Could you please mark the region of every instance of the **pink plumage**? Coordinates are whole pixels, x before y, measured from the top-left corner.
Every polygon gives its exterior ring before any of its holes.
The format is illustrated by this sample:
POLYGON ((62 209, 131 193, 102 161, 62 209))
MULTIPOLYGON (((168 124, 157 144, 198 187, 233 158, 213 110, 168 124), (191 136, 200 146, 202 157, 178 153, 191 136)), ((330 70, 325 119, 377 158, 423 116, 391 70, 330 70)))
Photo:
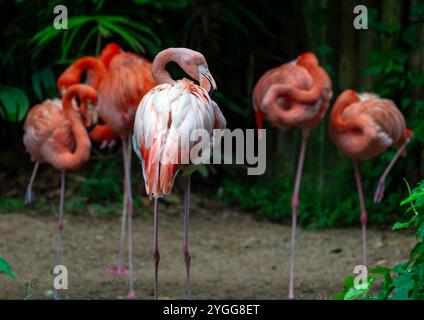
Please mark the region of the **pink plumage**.
POLYGON ((392 100, 380 98, 378 95, 367 93, 359 94, 351 90, 346 90, 338 98, 332 111, 329 126, 329 132, 330 136, 334 142, 345 154, 354 159, 365 159, 376 156, 383 152, 393 145, 401 146, 410 133, 406 128, 405 119, 392 100))
POLYGON ((338 148, 353 160, 356 181, 361 211, 363 264, 366 265, 367 261, 367 242, 366 237, 367 215, 358 160, 362 160, 379 155, 393 145, 397 145, 399 149, 386 168, 380 179, 374 195, 374 203, 380 203, 383 197, 385 186, 385 179, 401 153, 403 153, 408 142, 412 135, 412 131, 406 128, 405 119, 392 100, 384 99, 373 93, 365 93, 359 94, 352 90, 345 90, 338 98, 331 112, 329 124, 329 133, 331 138, 338 148))
POLYGON ((327 73, 319 66, 318 61, 313 53, 308 52, 303 54, 295 60, 272 69, 268 71, 260 78, 255 87, 253 93, 253 106, 256 113, 257 124, 258 128, 262 128, 262 123, 263 119, 269 121, 272 125, 283 129, 295 127, 306 128, 312 128, 322 119, 329 106, 329 102, 332 96, 332 89, 331 82, 327 73))
POLYGON ((189 154, 195 142, 186 140, 195 129, 205 129, 212 138, 214 128, 225 128, 225 120, 217 107, 203 88, 184 78, 172 84, 162 84, 157 86, 145 95, 138 108, 134 127, 133 146, 142 163, 146 191, 149 196, 161 197, 171 192, 177 172, 182 168, 181 154, 189 154))
POLYGON ((141 98, 151 89, 155 86, 151 71, 151 63, 141 56, 127 52, 123 52, 114 56, 109 64, 108 69, 99 85, 98 93, 99 97, 98 110, 100 116, 109 126, 112 130, 122 135, 127 135, 132 131, 136 110, 141 98))
MULTIPOLYGON (((158 269, 160 257, 158 243, 158 198, 170 193, 172 189, 176 175, 180 169, 191 164, 198 164, 209 155, 214 143, 213 134, 213 129, 225 128, 225 120, 217 104, 208 95, 216 90, 216 84, 210 72, 205 58, 201 53, 185 48, 169 48, 160 52, 155 58, 152 65, 152 73, 157 85, 144 96, 138 107, 135 119, 133 138, 133 148, 141 160, 146 192, 154 203, 154 227, 153 256, 155 269, 154 296, 157 300, 158 269), (165 66, 170 62, 176 62, 191 78, 198 81, 199 85, 187 79, 173 80, 165 66)), ((191 260, 188 237, 190 202, 190 174, 186 173, 185 178, 183 251, 186 273, 186 286, 189 299, 191 298, 190 271, 191 260)))

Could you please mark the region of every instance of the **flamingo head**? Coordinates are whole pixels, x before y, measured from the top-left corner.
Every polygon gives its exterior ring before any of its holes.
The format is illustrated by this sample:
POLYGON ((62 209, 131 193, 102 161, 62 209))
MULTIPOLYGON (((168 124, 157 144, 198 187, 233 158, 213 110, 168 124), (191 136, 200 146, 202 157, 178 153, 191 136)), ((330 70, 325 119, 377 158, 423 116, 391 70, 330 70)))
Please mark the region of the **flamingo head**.
POLYGON ((66 69, 60 76, 57 81, 57 88, 59 92, 63 95, 66 89, 72 85, 79 83, 80 79, 80 76, 78 72, 77 73, 75 69, 72 65, 66 69))
POLYGON ((201 87, 202 87, 211 95, 215 92, 217 88, 216 83, 209 70, 205 57, 200 53, 193 50, 188 49, 184 48, 178 48, 178 53, 176 61, 189 76, 198 81, 201 87))
POLYGON ((305 52, 300 55, 297 61, 297 64, 303 65, 305 64, 318 65, 318 60, 316 56, 313 52, 308 52, 305 52))
POLYGON ((105 67, 108 68, 110 62, 114 56, 122 52, 122 48, 117 44, 112 42, 112 43, 107 44, 102 51, 99 56, 99 59, 103 62, 105 67))

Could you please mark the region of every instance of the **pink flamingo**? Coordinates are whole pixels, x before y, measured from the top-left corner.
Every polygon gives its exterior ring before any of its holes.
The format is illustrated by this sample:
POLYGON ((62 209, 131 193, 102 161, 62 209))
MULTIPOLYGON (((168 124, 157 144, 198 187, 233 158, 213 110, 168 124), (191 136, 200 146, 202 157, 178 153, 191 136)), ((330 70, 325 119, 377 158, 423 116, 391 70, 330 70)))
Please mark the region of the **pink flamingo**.
MULTIPOLYGON (((57 226, 56 255, 56 261, 55 265, 60 265, 62 253, 62 239, 64 208, 65 184, 65 172, 68 170, 75 170, 82 166, 89 158, 91 147, 91 142, 80 117, 71 101, 77 96, 82 104, 89 102, 96 103, 97 99, 96 91, 91 87, 84 85, 74 85, 68 89, 62 100, 63 106, 59 99, 47 100, 33 107, 28 114, 24 126, 24 134, 23 141, 27 151, 36 162, 36 167, 39 163, 47 162, 57 169, 61 171, 61 182, 60 205, 57 226)), ((54 298, 58 298, 57 290, 55 288, 54 293, 54 298)), ((34 177, 34 172, 30 183, 32 184, 34 177)))
POLYGON ((128 52, 123 52, 118 45, 112 43, 105 48, 99 58, 85 57, 78 60, 66 70, 59 80, 58 87, 80 81, 84 71, 88 71, 88 82, 98 89, 98 101, 96 112, 105 123, 106 128, 121 137, 124 168, 124 201, 121 224, 121 229, 118 248, 117 265, 107 268, 106 272, 118 275, 129 275, 129 287, 128 298, 136 297, 133 287, 134 277, 132 257, 132 214, 131 167, 131 146, 130 139, 136 110, 141 99, 155 84, 151 72, 151 63, 141 56, 128 52), (123 264, 123 248, 125 237, 125 230, 126 224, 128 229, 128 270, 123 264))
MULTIPOLYGON (((134 127, 133 142, 133 147, 136 153, 141 160, 146 192, 149 196, 154 198, 154 230, 153 255, 155 272, 154 281, 154 295, 157 300, 158 267, 160 258, 158 244, 158 198, 171 193, 177 172, 187 167, 182 161, 183 156, 189 154, 192 149, 194 142, 188 139, 193 131, 201 129, 206 130, 211 137, 214 128, 225 129, 226 122, 216 103, 212 101, 208 94, 216 89, 215 81, 210 73, 204 56, 196 51, 184 48, 169 48, 159 53, 154 60, 152 67, 153 76, 158 85, 148 92, 143 98, 137 111, 134 127), (170 61, 175 62, 192 78, 198 81, 200 86, 187 79, 173 80, 165 68, 170 61), (170 162, 170 158, 178 161, 170 162)), ((186 284, 188 297, 191 298, 190 272, 190 254, 188 236, 190 189, 190 175, 186 175, 185 179, 184 222, 184 231, 183 250, 186 273, 186 284)), ((211 139, 209 146, 214 145, 211 139)))
POLYGON ((359 94, 352 90, 345 90, 338 98, 331 112, 329 127, 329 134, 336 146, 353 160, 357 187, 361 210, 362 239, 363 249, 363 262, 366 267, 367 261, 366 230, 367 216, 359 167, 359 160, 367 159, 378 155, 385 151, 395 143, 399 149, 379 180, 379 183, 375 193, 374 200, 377 203, 381 201, 384 193, 384 182, 386 177, 401 153, 405 151, 406 146, 413 134, 411 130, 406 128, 404 117, 391 100, 381 98, 375 94, 367 93, 359 94))
POLYGON ((316 56, 310 52, 305 52, 295 60, 272 69, 267 72, 260 78, 253 91, 253 104, 256 115, 257 128, 263 128, 263 117, 274 126, 283 129, 295 127, 302 128, 302 141, 291 205, 292 209, 292 225, 291 246, 289 292, 288 299, 294 299, 295 244, 296 240, 296 225, 299 202, 298 197, 308 137, 312 128, 316 126, 322 119, 327 111, 332 94, 332 88, 330 78, 324 69, 320 67, 316 56))
MULTIPOLYGON (((77 68, 68 68, 58 79, 57 84, 58 90, 64 95, 66 88, 79 83, 85 69, 93 70, 93 75, 91 76, 90 85, 97 89, 101 79, 106 70, 102 62, 94 58, 88 57, 78 62, 77 68)), ((92 107, 90 102, 83 102, 80 106, 81 115, 85 118, 84 123, 87 128, 93 126, 93 122, 96 117, 96 115, 92 113, 92 107)), ((39 166, 39 162, 35 160, 35 162, 30 181, 27 187, 25 197, 25 204, 29 204, 35 202, 35 195, 32 188, 39 166)), ((95 141, 100 141, 100 132, 104 135, 109 133, 111 129, 105 128, 96 125, 90 133, 90 137, 95 141)), ((62 101, 58 99, 48 100, 40 104, 62 104, 62 101)), ((110 134, 107 138, 113 138, 110 134)))

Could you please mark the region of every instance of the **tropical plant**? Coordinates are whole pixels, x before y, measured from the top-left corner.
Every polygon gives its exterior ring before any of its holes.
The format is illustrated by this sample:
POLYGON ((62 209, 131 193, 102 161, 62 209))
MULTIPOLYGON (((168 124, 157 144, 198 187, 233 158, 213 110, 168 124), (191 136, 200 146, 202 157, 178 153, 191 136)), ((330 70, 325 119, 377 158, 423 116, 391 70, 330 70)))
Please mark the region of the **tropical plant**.
POLYGON ((77 35, 85 34, 84 40, 78 44, 79 52, 85 52, 88 44, 97 36, 95 40, 96 44, 96 52, 99 52, 101 48, 101 39, 110 37, 113 35, 117 36, 122 42, 127 44, 133 51, 145 53, 147 48, 151 54, 156 54, 159 50, 159 46, 160 42, 158 37, 150 28, 143 24, 125 17, 119 16, 91 15, 89 16, 78 16, 70 17, 68 21, 68 29, 65 31, 61 29, 57 29, 50 24, 33 36, 30 43, 34 43, 36 48, 34 52, 33 57, 37 56, 45 47, 57 38, 61 38, 61 56, 59 61, 66 61, 68 57, 71 48, 76 46, 77 35))
POLYGON ((333 299, 342 300, 351 300, 355 299, 372 300, 424 300, 424 179, 412 192, 408 184, 409 196, 401 202, 401 205, 408 205, 405 221, 394 223, 393 230, 406 229, 414 229, 415 231, 417 242, 410 252, 407 262, 397 264, 392 268, 377 266, 369 271, 370 276, 363 288, 357 289, 354 284, 354 275, 348 276, 345 280, 343 291, 333 296, 333 299))
POLYGON ((24 119, 29 107, 29 100, 25 92, 18 88, 7 86, 2 85, 0 88, 0 118, 6 121, 15 122, 19 122, 24 119))

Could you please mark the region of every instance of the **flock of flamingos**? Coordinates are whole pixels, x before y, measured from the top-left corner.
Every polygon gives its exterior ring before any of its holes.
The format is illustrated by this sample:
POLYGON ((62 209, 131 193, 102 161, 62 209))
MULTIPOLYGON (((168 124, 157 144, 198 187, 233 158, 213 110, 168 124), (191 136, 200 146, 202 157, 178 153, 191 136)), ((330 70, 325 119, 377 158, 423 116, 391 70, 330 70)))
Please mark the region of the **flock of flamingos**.
MULTIPOLYGON (((210 133, 215 129, 225 129, 226 121, 218 106, 211 98, 217 87, 202 53, 184 48, 169 48, 159 53, 152 63, 142 56, 124 51, 116 43, 109 43, 98 57, 84 57, 76 61, 65 70, 56 82, 62 99, 48 99, 30 109, 24 127, 24 144, 35 165, 25 196, 27 205, 35 200, 32 186, 40 163, 49 163, 61 172, 60 208, 57 225, 56 266, 61 263, 65 186, 65 171, 79 169, 89 159, 92 141, 99 143, 104 147, 112 144, 116 139, 121 138, 124 169, 124 180, 123 184, 124 200, 116 265, 105 269, 107 273, 129 276, 128 298, 135 298, 132 253, 132 240, 131 135, 133 149, 141 161, 146 192, 154 203, 154 239, 153 244, 154 274, 154 295, 157 300, 158 267, 160 258, 158 244, 158 199, 170 193, 177 173, 182 169, 186 187, 184 201, 184 237, 183 250, 186 272, 187 295, 191 299, 190 270, 190 254, 188 236, 190 192, 190 175, 181 162, 174 164, 162 162, 162 158, 168 154, 179 156, 184 143, 192 147, 192 142, 181 142, 179 138, 183 129, 193 130, 202 129, 210 133), (165 67, 171 61, 177 63, 196 83, 187 79, 173 80, 165 67), (123 263, 123 251, 126 233, 128 238, 128 269, 123 263)), ((258 128, 262 128, 264 119, 281 130, 296 127, 302 130, 302 142, 292 198, 292 227, 289 290, 289 299, 294 298, 296 221, 299 202, 298 197, 307 143, 310 132, 323 118, 329 107, 332 96, 332 81, 313 53, 305 52, 296 59, 268 71, 260 78, 253 91, 253 103, 258 128)), ((392 101, 371 93, 358 93, 352 90, 345 90, 337 99, 332 109, 329 124, 329 134, 336 145, 353 160, 361 211, 363 262, 366 266, 366 232, 367 214, 365 206, 358 161, 379 155, 394 144, 399 148, 380 179, 373 201, 380 202, 383 196, 385 178, 412 136, 412 131, 406 128, 404 117, 392 101)), ((56 289, 53 298, 60 298, 56 289)))

